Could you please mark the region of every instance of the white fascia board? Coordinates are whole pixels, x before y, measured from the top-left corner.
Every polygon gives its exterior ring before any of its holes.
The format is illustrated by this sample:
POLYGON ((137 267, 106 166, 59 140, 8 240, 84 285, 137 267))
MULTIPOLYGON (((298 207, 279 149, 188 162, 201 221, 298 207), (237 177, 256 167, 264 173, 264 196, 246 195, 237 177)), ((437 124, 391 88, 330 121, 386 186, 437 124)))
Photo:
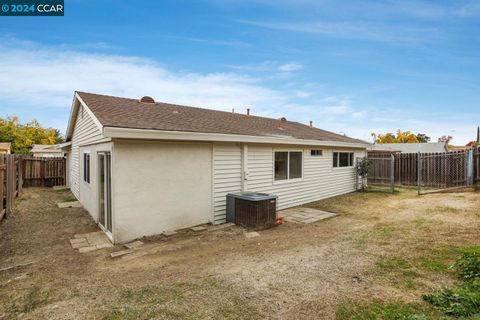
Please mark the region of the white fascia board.
POLYGON ((68 124, 67 129, 66 139, 68 142, 71 138, 73 134, 74 127, 78 116, 79 106, 82 105, 84 109, 89 115, 93 120, 95 124, 101 132, 103 130, 103 126, 86 104, 81 98, 78 94, 79 93, 75 92, 70 115, 68 124))
POLYGON ((76 117, 78 109, 77 104, 76 94, 75 92, 73 99, 69 117, 69 122, 68 120, 66 135, 66 141, 67 141, 72 138, 71 137, 73 132, 73 127, 76 121, 76 117))
POLYGON ((103 130, 103 126, 94 114, 89 108, 87 105, 81 98, 78 94, 79 93, 75 93, 76 97, 81 104, 89 115, 93 120, 98 129, 101 131, 103 130))
POLYGON ((301 145, 332 147, 346 147, 366 149, 367 144, 342 142, 336 141, 328 141, 301 139, 277 137, 240 135, 229 134, 207 133, 188 132, 176 131, 170 131, 143 129, 139 129, 112 127, 104 127, 104 136, 114 139, 131 139, 156 140, 198 141, 221 142, 240 142, 249 143, 301 145))

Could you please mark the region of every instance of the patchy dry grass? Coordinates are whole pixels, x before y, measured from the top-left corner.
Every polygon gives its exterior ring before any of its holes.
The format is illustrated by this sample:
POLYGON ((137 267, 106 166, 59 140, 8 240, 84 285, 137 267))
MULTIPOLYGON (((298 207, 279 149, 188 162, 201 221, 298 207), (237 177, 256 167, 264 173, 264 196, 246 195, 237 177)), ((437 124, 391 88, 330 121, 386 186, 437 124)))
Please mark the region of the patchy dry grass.
POLYGON ((310 204, 306 206, 339 213, 338 217, 310 225, 288 224, 261 232, 261 237, 246 240, 240 228, 218 232, 173 237, 165 241, 158 237, 147 239, 140 255, 111 260, 107 254, 118 247, 81 254, 71 248, 68 241, 74 234, 97 230, 95 225, 82 208, 58 209, 55 203, 74 200, 69 192, 28 187, 11 216, 0 224, 0 267, 33 261, 31 265, 0 273, 0 320, 20 317, 26 319, 311 319, 441 319, 441 315, 422 299, 420 295, 456 284, 456 276, 450 267, 465 250, 478 251, 480 220, 480 193, 434 194, 418 197, 415 191, 401 189, 394 194, 366 192, 354 193, 310 204))

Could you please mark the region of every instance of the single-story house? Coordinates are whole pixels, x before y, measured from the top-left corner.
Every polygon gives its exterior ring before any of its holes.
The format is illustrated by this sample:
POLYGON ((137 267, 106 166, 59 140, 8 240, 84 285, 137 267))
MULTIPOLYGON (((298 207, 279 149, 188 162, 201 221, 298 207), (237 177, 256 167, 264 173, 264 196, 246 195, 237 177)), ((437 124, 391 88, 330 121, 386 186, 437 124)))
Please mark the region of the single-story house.
POLYGON ((391 152, 396 153, 439 153, 448 152, 448 145, 444 142, 439 142, 435 143, 391 143, 373 144, 368 147, 368 151, 374 153, 380 152, 391 153, 391 152))
POLYGON ((33 144, 31 150, 32 155, 35 157, 61 157, 63 156, 63 152, 60 145, 57 144, 51 145, 33 144))
POLYGON ((11 143, 9 142, 0 142, 0 154, 10 154, 11 152, 11 143))
POLYGON ((206 223, 218 224, 226 222, 226 193, 252 191, 277 194, 278 198, 278 210, 355 191, 356 176, 354 167, 355 159, 366 155, 366 142, 281 118, 276 119, 155 102, 152 98, 130 99, 75 91, 66 137, 67 142, 64 146, 68 159, 69 185, 72 192, 114 243, 206 223))

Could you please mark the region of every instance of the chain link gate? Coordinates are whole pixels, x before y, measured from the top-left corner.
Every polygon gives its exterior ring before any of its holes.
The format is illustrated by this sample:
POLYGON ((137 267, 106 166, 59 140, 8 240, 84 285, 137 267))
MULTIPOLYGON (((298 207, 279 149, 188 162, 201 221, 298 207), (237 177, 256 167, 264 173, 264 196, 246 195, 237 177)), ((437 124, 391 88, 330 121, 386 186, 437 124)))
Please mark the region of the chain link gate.
POLYGON ((474 167, 473 150, 468 151, 451 153, 433 154, 423 154, 419 153, 418 158, 418 179, 417 183, 418 189, 418 194, 446 189, 464 187, 472 185, 474 176, 474 167))

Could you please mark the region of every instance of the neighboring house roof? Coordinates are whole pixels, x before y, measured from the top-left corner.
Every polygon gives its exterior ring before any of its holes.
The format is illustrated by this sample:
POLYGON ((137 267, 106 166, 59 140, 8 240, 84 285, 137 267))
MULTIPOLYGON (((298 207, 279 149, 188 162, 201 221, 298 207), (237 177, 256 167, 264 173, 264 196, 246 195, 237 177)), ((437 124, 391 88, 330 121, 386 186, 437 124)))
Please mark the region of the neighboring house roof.
POLYGON ((62 151, 60 150, 59 145, 47 145, 37 144, 33 144, 32 147, 31 152, 34 153, 61 153, 62 151))
POLYGON ((372 145, 367 149, 370 151, 382 151, 395 152, 393 151, 404 153, 415 153, 419 152, 426 153, 430 153, 447 152, 447 144, 442 142, 436 143, 394 143, 376 144, 372 145))
POLYGON ((478 141, 469 141, 471 142, 467 143, 465 147, 469 147, 471 148, 475 146, 476 146, 477 142, 478 141))
POLYGON ((448 146, 448 150, 452 152, 454 152, 470 150, 472 148, 469 146, 448 146))
MULTIPOLYGON (((349 144, 367 144, 367 142, 295 122, 243 114, 191 107, 158 102, 152 103, 141 102, 137 99, 131 99, 81 92, 77 92, 76 97, 88 107, 103 128, 107 127, 167 131, 238 135, 268 137, 301 139, 342 142, 349 144)), ((72 114, 67 132, 67 141, 71 138, 74 122, 72 118, 76 115, 72 114)))
POLYGON ((11 143, 9 142, 0 142, 0 150, 10 150, 11 148, 11 143))

